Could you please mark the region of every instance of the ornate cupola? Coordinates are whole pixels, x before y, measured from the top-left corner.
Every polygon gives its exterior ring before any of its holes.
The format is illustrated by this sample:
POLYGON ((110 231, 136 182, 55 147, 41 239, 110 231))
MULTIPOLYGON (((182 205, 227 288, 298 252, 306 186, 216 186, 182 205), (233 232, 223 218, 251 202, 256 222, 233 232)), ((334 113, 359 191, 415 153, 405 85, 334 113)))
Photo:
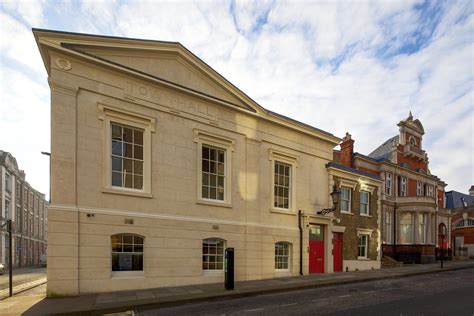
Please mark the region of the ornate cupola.
POLYGON ((422 138, 424 134, 424 130, 423 126, 419 120, 417 119, 414 120, 410 110, 408 117, 404 120, 400 121, 397 125, 399 128, 399 143, 403 148, 403 154, 405 157, 409 157, 426 162, 428 161, 426 152, 422 148, 422 138))

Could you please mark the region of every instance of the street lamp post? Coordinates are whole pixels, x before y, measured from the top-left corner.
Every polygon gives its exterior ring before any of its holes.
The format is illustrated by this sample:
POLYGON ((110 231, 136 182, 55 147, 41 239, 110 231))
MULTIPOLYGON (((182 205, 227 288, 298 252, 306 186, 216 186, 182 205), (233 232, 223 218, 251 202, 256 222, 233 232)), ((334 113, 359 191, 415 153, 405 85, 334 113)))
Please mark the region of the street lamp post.
POLYGON ((335 211, 338 203, 339 201, 339 197, 341 192, 337 187, 336 185, 333 185, 333 190, 330 194, 333 202, 333 207, 331 208, 322 209, 322 210, 317 212, 317 214, 322 215, 324 215, 323 216, 327 214, 335 211))
POLYGON ((49 157, 49 203, 51 203, 51 153, 42 151, 41 154, 45 155, 49 157))
POLYGON ((440 263, 442 269, 443 267, 444 251, 444 245, 445 241, 444 243, 445 235, 443 234, 439 237, 441 237, 440 258, 440 263))

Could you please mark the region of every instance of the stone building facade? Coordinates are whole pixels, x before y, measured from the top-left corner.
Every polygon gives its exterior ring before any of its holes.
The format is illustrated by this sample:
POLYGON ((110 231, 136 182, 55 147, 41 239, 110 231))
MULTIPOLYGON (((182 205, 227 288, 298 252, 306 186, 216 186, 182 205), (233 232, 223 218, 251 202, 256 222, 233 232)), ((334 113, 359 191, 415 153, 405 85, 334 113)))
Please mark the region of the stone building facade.
MULTIPOLYGON (((329 133, 267 110, 258 104, 178 43, 108 37, 34 29, 34 34, 46 69, 51 90, 51 164, 52 201, 49 211, 48 295, 66 295, 191 284, 223 282, 223 252, 226 247, 235 248, 235 276, 237 281, 279 277, 313 273, 329 273, 334 271, 332 233, 343 231, 333 214, 321 215, 319 211, 332 207, 330 196, 334 182, 330 178, 333 149, 342 140, 329 133)), ((369 249, 367 261, 375 258, 375 252, 369 249)), ((369 179, 373 187, 378 181, 369 179)))
MULTIPOLYGON (((43 194, 32 188, 26 180, 24 171, 19 169, 16 160, 10 153, 0 150, 0 205, 2 224, 8 219, 12 220, 13 237, 12 241, 13 249, 13 267, 30 267, 39 266, 41 256, 47 255, 48 225, 48 203, 43 194)), ((9 249, 8 234, 5 227, 3 227, 0 236, 0 262, 8 264, 9 260, 9 249)))
POLYGON ((422 263, 434 262, 436 258, 436 248, 442 247, 449 248, 450 214, 445 210, 444 191, 445 183, 429 171, 428 164, 428 156, 422 145, 424 129, 420 121, 413 118, 411 112, 406 119, 399 122, 399 134, 389 139, 367 156, 354 151, 354 141, 348 133, 343 140, 340 151, 335 151, 334 160, 347 166, 379 176, 384 182, 381 200, 382 216, 381 220, 382 244, 383 254, 400 261, 422 263))

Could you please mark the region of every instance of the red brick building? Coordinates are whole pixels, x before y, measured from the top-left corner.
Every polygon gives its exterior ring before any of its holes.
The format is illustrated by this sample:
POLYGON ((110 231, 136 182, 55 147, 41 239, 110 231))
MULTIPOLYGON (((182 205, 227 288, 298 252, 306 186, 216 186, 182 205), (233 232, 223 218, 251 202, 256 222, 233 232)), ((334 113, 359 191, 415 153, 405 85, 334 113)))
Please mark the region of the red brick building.
POLYGON ((348 133, 341 144, 341 150, 334 153, 334 160, 341 164, 379 176, 384 182, 383 191, 381 196, 382 212, 380 227, 382 234, 382 245, 383 255, 405 262, 427 263, 436 261, 435 248, 440 246, 449 247, 450 231, 449 213, 444 210, 444 189, 446 184, 430 172, 427 153, 423 149, 423 143, 424 127, 418 119, 413 119, 411 112, 408 117, 398 123, 399 131, 398 135, 390 138, 368 155, 354 152, 354 141, 348 133))
POLYGON ((474 258, 474 186, 470 186, 469 195, 454 191, 450 191, 446 193, 446 205, 450 210, 452 214, 451 223, 452 221, 452 237, 451 241, 453 246, 454 256, 459 257, 469 257, 474 258))
MULTIPOLYGON (((48 210, 49 204, 45 199, 45 195, 32 188, 26 180, 24 171, 19 169, 15 158, 10 153, 0 150, 0 219, 2 223, 6 220, 12 220, 13 237, 12 241, 13 249, 13 267, 32 267, 40 265, 40 257, 47 255, 48 218, 48 210)), ((8 234, 5 227, 0 229, 0 263, 9 263, 8 234)))

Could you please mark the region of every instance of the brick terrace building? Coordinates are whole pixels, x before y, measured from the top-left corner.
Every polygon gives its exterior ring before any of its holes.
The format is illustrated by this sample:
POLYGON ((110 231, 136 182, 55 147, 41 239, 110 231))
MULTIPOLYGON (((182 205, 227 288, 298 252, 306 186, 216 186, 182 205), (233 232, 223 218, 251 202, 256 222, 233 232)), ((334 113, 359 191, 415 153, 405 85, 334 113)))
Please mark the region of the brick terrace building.
MULTIPOLYGON (((0 150, 0 213, 2 220, 7 219, 12 219, 13 237, 13 248, 14 258, 13 263, 14 267, 27 267, 38 266, 41 255, 46 254, 47 246, 47 220, 48 204, 45 200, 45 196, 31 187, 25 179, 25 172, 19 169, 15 158, 9 153, 0 150)), ((8 263, 8 233, 2 228, 0 236, 0 262, 4 263, 8 263)))
POLYGON ((450 191, 446 193, 446 207, 450 209, 452 214, 452 243, 454 251, 454 255, 458 257, 466 257, 464 256, 474 257, 474 186, 470 186, 469 195, 454 191, 450 191))
POLYGON ((381 192, 383 188, 383 182, 379 176, 332 162, 327 165, 331 185, 335 185, 341 192, 334 214, 336 225, 332 228, 333 234, 333 238, 334 272, 343 271, 365 270, 370 269, 377 269, 381 267, 381 236, 379 226, 381 215, 381 192), (338 260, 341 254, 342 260, 338 260))
POLYGON ((414 120, 411 112, 408 117, 399 123, 399 134, 389 139, 367 156, 354 152, 354 141, 348 133, 343 140, 340 151, 335 151, 335 161, 347 166, 379 176, 384 180, 384 189, 381 197, 382 205, 382 220, 381 225, 383 249, 383 254, 405 262, 427 263, 435 261, 435 247, 441 245, 442 240, 449 240, 449 213, 444 211, 444 188, 446 184, 437 177, 432 175, 428 167, 428 155, 422 148, 422 137, 424 133, 424 128, 418 119, 414 120), (442 238, 440 232, 444 234, 442 238))

